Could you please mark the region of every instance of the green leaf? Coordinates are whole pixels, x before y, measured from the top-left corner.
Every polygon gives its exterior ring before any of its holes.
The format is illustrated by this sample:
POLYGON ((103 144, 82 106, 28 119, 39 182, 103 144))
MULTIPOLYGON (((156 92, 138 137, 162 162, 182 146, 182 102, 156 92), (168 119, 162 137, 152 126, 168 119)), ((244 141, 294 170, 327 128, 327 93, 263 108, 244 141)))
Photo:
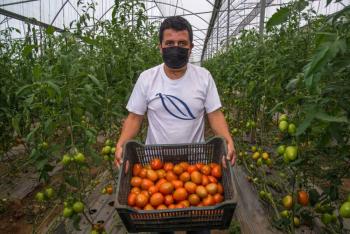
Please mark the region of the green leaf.
POLYGON ((94 75, 90 74, 88 74, 88 76, 93 83, 100 89, 102 89, 102 86, 100 82, 94 75))
POLYGON ((309 190, 309 192, 310 203, 313 207, 318 201, 320 196, 317 190, 316 189, 313 189, 309 190))
POLYGON ((300 79, 299 78, 295 78, 295 79, 290 80, 286 87, 287 90, 291 90, 295 89, 300 79))
POLYGON ((21 134, 19 126, 19 122, 18 117, 13 117, 11 123, 12 121, 12 126, 18 135, 22 135, 21 134))
POLYGON ((269 30, 274 26, 284 23, 288 18, 290 14, 290 10, 291 11, 289 7, 281 7, 277 12, 273 14, 269 20, 268 20, 266 24, 266 28, 269 30))
POLYGON ((296 9, 300 12, 304 10, 308 5, 308 1, 302 0, 300 0, 298 1, 293 4, 296 9))
POLYGON ((333 122, 344 123, 348 123, 347 117, 345 116, 331 116, 324 112, 319 112, 315 115, 315 119, 316 118, 323 121, 328 122, 333 122))
POLYGON ((34 84, 27 84, 29 85, 25 85, 20 88, 16 93, 17 96, 20 96, 24 93, 29 90, 34 86, 36 85, 34 84))
POLYGON ((279 110, 282 110, 284 105, 286 104, 284 102, 280 102, 276 104, 268 113, 270 114, 274 113, 279 110))
POLYGON ((81 37, 81 38, 84 42, 88 44, 95 45, 97 44, 97 41, 89 37, 81 37))
POLYGON ((47 27, 46 30, 46 34, 50 35, 54 35, 52 34, 56 31, 55 30, 51 25, 47 27))
POLYGON ((27 45, 23 48, 22 52, 22 56, 24 57, 27 57, 32 51, 35 47, 34 45, 27 45))
POLYGON ((51 81, 45 81, 42 83, 46 83, 51 89, 55 91, 58 96, 61 96, 61 91, 59 86, 53 82, 51 81))
POLYGON ((309 84, 308 88, 309 87, 313 84, 309 80, 312 75, 316 73, 321 71, 327 63, 331 61, 339 52, 343 52, 346 51, 346 41, 343 39, 337 39, 334 41, 329 41, 321 44, 317 50, 316 54, 315 54, 310 62, 306 65, 304 69, 305 73, 305 80, 306 84, 309 84))
POLYGON ((48 162, 48 158, 45 158, 39 161, 36 161, 35 164, 36 168, 39 170, 43 169, 48 162))
POLYGON ((33 69, 33 77, 37 80, 39 80, 41 76, 41 69, 40 65, 36 64, 33 69))
POLYGON ((45 134, 50 136, 51 135, 53 134, 55 129, 55 125, 52 119, 50 118, 46 120, 44 124, 44 130, 45 134))
POLYGON ((296 132, 296 136, 298 136, 305 132, 305 131, 311 124, 311 123, 315 117, 316 112, 315 114, 314 110, 311 110, 306 116, 304 120, 301 124, 299 124, 296 132))
POLYGON ((73 222, 73 226, 77 231, 81 231, 80 226, 79 224, 81 219, 80 215, 76 214, 75 213, 72 217, 73 222))
POLYGON ((26 137, 26 141, 29 142, 31 141, 34 135, 38 130, 40 127, 40 125, 37 126, 33 129, 32 129, 28 135, 26 137))
POLYGON ((80 187, 79 186, 79 182, 77 178, 75 176, 71 175, 72 176, 67 176, 65 177, 65 181, 70 185, 76 188, 80 187))

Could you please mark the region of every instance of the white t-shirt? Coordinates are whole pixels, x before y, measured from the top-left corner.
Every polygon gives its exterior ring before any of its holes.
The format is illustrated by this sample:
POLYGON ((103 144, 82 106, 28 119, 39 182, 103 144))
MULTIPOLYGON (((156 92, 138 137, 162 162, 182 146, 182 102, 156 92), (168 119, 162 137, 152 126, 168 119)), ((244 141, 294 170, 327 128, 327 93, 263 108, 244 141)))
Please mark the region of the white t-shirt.
POLYGON ((170 79, 164 72, 164 63, 142 72, 135 85, 126 107, 128 111, 139 115, 143 115, 147 112, 149 126, 147 133, 146 144, 167 144, 196 143, 204 141, 204 114, 212 112, 220 108, 221 104, 215 83, 209 71, 204 68, 190 64, 187 65, 186 73, 181 78, 174 80, 170 79))

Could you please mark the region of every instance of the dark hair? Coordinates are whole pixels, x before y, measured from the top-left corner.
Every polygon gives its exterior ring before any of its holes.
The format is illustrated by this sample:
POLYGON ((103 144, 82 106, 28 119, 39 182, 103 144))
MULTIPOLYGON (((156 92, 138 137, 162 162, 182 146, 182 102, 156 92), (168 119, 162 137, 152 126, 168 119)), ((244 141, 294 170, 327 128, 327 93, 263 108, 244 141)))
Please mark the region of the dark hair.
POLYGON ((189 34, 191 44, 193 41, 193 36, 192 27, 190 23, 184 18, 180 16, 172 16, 167 18, 161 23, 161 24, 159 32, 159 39, 160 43, 162 43, 164 30, 169 29, 173 29, 176 31, 178 31, 187 30, 189 34))

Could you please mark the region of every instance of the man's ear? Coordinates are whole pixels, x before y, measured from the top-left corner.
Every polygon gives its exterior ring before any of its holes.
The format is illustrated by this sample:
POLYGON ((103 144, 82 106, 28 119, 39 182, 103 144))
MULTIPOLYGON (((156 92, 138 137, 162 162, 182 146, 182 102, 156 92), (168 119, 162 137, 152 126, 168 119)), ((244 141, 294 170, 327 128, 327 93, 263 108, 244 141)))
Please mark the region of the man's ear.
POLYGON ((162 47, 160 42, 158 45, 158 49, 159 48, 161 55, 162 53, 162 47))
POLYGON ((189 52, 191 55, 192 52, 192 48, 193 50, 194 45, 195 44, 191 43, 189 52))

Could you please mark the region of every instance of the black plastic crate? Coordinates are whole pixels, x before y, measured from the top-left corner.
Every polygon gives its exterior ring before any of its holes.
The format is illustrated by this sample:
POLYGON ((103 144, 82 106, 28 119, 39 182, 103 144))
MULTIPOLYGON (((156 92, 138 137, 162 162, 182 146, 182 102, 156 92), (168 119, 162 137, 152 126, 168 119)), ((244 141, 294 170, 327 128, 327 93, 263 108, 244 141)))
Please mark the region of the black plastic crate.
POLYGON ((212 162, 221 164, 222 157, 227 153, 226 144, 223 138, 219 137, 214 137, 205 143, 189 144, 157 145, 144 145, 134 141, 130 141, 125 144, 123 152, 123 162, 119 174, 118 185, 116 193, 116 209, 125 226, 129 232, 149 232, 190 230, 213 229, 226 229, 229 227, 236 205, 235 191, 233 191, 233 169, 227 160, 226 164, 228 165, 226 168, 222 167, 222 177, 221 182, 224 188, 224 201, 214 206, 200 207, 192 207, 180 209, 155 210, 149 211, 137 210, 127 205, 128 195, 131 188, 130 181, 132 177, 132 168, 135 163, 140 163, 143 165, 149 164, 153 158, 158 158, 165 162, 179 163, 184 161, 191 164, 200 163, 208 164, 212 162))

